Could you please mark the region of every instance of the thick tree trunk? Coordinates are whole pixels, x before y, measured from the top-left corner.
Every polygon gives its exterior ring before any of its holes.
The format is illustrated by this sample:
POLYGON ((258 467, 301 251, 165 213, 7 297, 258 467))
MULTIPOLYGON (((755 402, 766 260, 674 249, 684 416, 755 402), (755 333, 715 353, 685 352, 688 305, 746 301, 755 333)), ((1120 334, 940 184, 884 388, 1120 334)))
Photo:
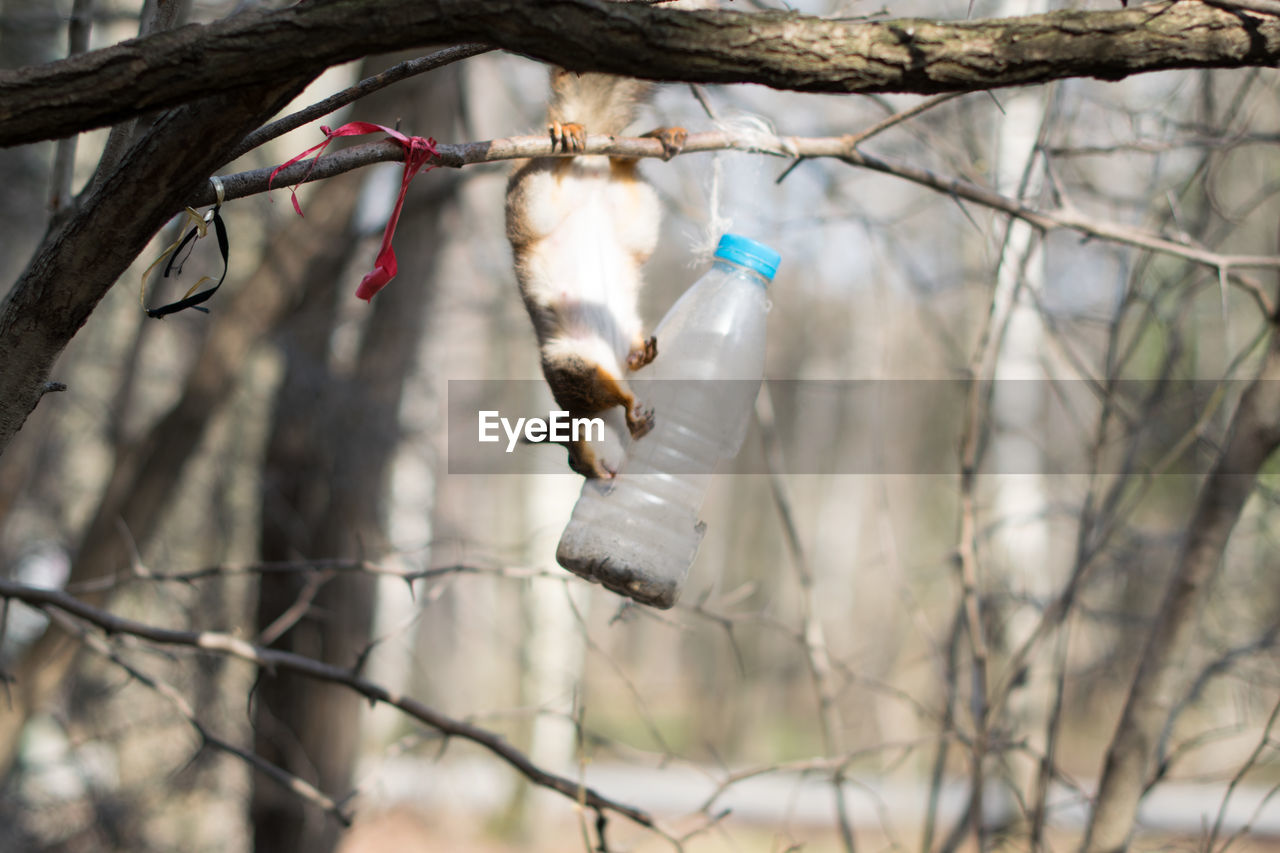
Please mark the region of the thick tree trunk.
MULTIPOLYGON (((442 217, 457 181, 457 175, 440 170, 415 180, 396 234, 400 273, 372 302, 356 364, 351 377, 336 376, 329 369, 329 342, 340 300, 352 300, 356 282, 334 277, 343 264, 333 264, 313 282, 312 305, 294 318, 285 344, 287 361, 266 462, 262 557, 269 560, 377 554, 383 538, 382 500, 398 438, 398 415, 403 386, 417 355, 431 297, 436 249, 445 242, 442 217)), ((358 753, 362 699, 350 691, 297 675, 265 674, 255 697, 256 746, 258 753, 310 781, 336 799, 346 794, 358 753)), ((259 630, 268 630, 301 601, 307 601, 277 645, 338 666, 356 666, 370 639, 376 578, 341 573, 326 580, 313 575, 265 575, 260 585, 259 630)), ((276 852, 331 850, 339 827, 261 775, 255 779, 252 810, 256 850, 276 852)), ((365 119, 391 125, 398 116, 406 133, 441 134, 451 131, 459 114, 457 70, 447 67, 382 97, 361 102, 365 119)), ((350 232, 334 242, 354 246, 357 236, 350 232)))
MULTIPOLYGON (((129 570, 132 544, 145 549, 214 413, 236 388, 237 379, 258 341, 295 306, 300 282, 329 271, 332 261, 323 238, 327 220, 347 221, 355 203, 355 176, 324 184, 325 203, 307 221, 299 221, 282 230, 267 249, 267 258, 257 272, 239 287, 232 301, 213 307, 211 327, 177 404, 117 459, 111 477, 73 559, 69 583, 77 584, 106 579, 129 570)), ((0 777, 9 766, 23 725, 30 713, 44 704, 64 679, 80 645, 56 628, 51 628, 24 655, 14 668, 10 703, 0 703, 0 777)), ((87 592, 80 597, 92 604, 103 604, 108 594, 87 592)))
POLYGON ((106 293, 164 223, 183 207, 197 186, 205 183, 243 136, 285 104, 310 79, 295 76, 238 92, 206 98, 161 117, 147 134, 127 152, 119 166, 79 202, 78 212, 47 238, 0 307, 0 429, 0 454, 42 397, 54 362, 106 293))

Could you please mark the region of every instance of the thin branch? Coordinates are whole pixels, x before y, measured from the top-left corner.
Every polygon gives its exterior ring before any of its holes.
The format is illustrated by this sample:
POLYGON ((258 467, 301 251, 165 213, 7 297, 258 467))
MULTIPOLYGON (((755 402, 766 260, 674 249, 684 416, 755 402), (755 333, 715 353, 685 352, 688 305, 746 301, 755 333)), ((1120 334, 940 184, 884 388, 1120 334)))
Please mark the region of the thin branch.
MULTIPOLYGON (((1214 853, 1214 844, 1221 831, 1230 799, 1246 774, 1253 769, 1264 751, 1268 748, 1274 748, 1276 744, 1272 737, 1272 730, 1280 718, 1280 701, 1277 701, 1270 713, 1259 740, 1245 762, 1241 764, 1231 779, 1223 796, 1211 830, 1205 845, 1206 853, 1214 853)), ((1236 833, 1225 841, 1217 853, 1225 853, 1241 833, 1236 833)), ((1241 832, 1247 830, 1247 826, 1241 832)))
POLYGON ((1173 756, 1166 756, 1167 746, 1172 737, 1175 724, 1183 712, 1200 698, 1204 690, 1215 677, 1231 671, 1241 659, 1272 648, 1280 637, 1280 622, 1271 625, 1256 638, 1247 643, 1228 649, 1201 669, 1184 696, 1173 708, 1160 739, 1160 744, 1157 750, 1158 762, 1156 778, 1167 772, 1172 763, 1173 756))
MULTIPOLYGON (((792 509, 781 475, 783 467, 770 394, 766 393, 758 396, 755 412, 763 442, 772 496, 800 589, 800 603, 803 642, 802 646, 818 704, 818 721, 827 757, 844 753, 844 725, 833 684, 831 655, 826 641, 818 608, 819 601, 814 577, 801 544, 792 509)), ((833 767, 831 782, 841 842, 846 853, 854 853, 856 848, 849 808, 844 789, 845 763, 833 767)))
POLYGON ((244 140, 228 157, 229 162, 266 143, 309 122, 331 113, 359 99, 399 81, 440 68, 453 62, 493 50, 491 46, 480 44, 463 44, 437 51, 422 57, 404 61, 303 109, 265 125, 247 136, 244 140))
POLYGON ((365 559, 343 558, 211 565, 185 572, 141 572, 135 564, 130 574, 114 575, 68 585, 67 591, 74 595, 109 591, 134 581, 192 584, 200 581, 233 577, 320 572, 329 573, 360 573, 404 581, 408 586, 422 580, 432 580, 455 575, 487 575, 523 579, 535 578, 568 579, 563 572, 537 568, 513 566, 484 566, 465 564, 446 565, 414 570, 389 568, 365 559))
POLYGON ((351 689, 375 703, 381 702, 397 708, 411 717, 447 735, 476 743, 506 762, 532 782, 596 809, 615 812, 647 828, 661 831, 647 812, 603 796, 593 789, 580 786, 578 782, 542 769, 499 735, 444 715, 413 698, 395 693, 349 671, 296 653, 266 648, 225 633, 188 631, 164 628, 128 619, 89 605, 59 590, 36 588, 0 579, 0 598, 19 600, 40 610, 55 609, 100 628, 109 634, 127 634, 158 644, 198 649, 241 659, 269 671, 286 670, 351 689))
MULTIPOLYGON (((120 163, 127 149, 134 139, 143 111, 138 111, 112 126, 93 176, 90 180, 90 185, 96 185, 106 180, 120 163)), ((139 23, 139 38, 172 29, 176 23, 179 4, 176 0, 156 0, 155 3, 144 6, 142 18, 139 23), (146 14, 149 5, 150 15, 146 14)))
POLYGON ((896 752, 908 754, 928 744, 946 742, 954 739, 954 735, 943 732, 937 735, 923 736, 912 740, 883 742, 875 745, 848 751, 844 754, 777 762, 738 769, 726 774, 698 808, 699 812, 708 813, 718 800, 735 785, 750 779, 776 774, 789 773, 805 774, 818 772, 837 775, 860 759, 896 752))
POLYGON ((1200 489, 1175 568, 1148 636, 1119 724, 1111 740, 1099 785, 1096 805, 1086 831, 1084 849, 1089 853, 1109 853, 1126 845, 1134 828, 1138 806, 1153 768, 1160 736, 1185 686, 1184 664, 1196 641, 1198 616, 1221 566, 1226 547, 1265 462, 1280 444, 1280 337, 1273 333, 1265 360, 1258 375, 1244 393, 1228 427, 1228 440, 1200 489))
POLYGON ((893 127, 919 115, 941 104, 954 99, 966 93, 962 92, 952 92, 930 98, 912 107, 889 116, 867 129, 845 137, 846 143, 850 149, 854 149, 863 142, 893 127))
MULTIPOLYGON (((55 215, 69 206, 72 200, 71 190, 74 177, 75 158, 79 134, 62 138, 57 143, 51 179, 50 206, 55 215)), ((94 0, 74 0, 68 26, 68 56, 74 56, 85 52, 88 48, 94 10, 94 0)))
POLYGON ((1204 0, 1210 5, 1226 9, 1248 11, 1273 16, 1280 16, 1280 1, 1276 0, 1204 0))
MULTIPOLYGON (((1274 313, 1274 301, 1260 282, 1237 271, 1243 268, 1280 269, 1280 256, 1224 254, 1189 244, 1176 242, 1128 225, 1098 219, 1070 209, 1042 210, 960 178, 947 177, 918 166, 884 160, 851 148, 848 137, 801 137, 777 135, 762 131, 737 129, 690 134, 681 154, 728 150, 736 150, 796 158, 836 158, 851 165, 894 176, 955 198, 966 200, 1021 220, 1042 231, 1071 230, 1089 237, 1174 257, 1224 273, 1228 282, 1248 293, 1268 317, 1274 313)), ((345 148, 313 162, 307 159, 280 171, 272 185, 280 189, 300 182, 321 180, 375 163, 401 161, 405 153, 402 145, 386 140, 345 148)), ((456 144, 438 143, 434 165, 456 167, 534 157, 576 156, 553 149, 545 134, 456 144)), ((629 158, 665 158, 660 141, 648 138, 589 135, 583 154, 598 154, 629 158)), ((273 167, 220 176, 228 200, 266 192, 273 167)), ((214 189, 206 183, 188 202, 196 207, 214 202, 214 189)))
POLYGON ((939 728, 940 734, 945 736, 939 739, 931 770, 929 790, 920 845, 920 853, 931 853, 937 828, 939 810, 951 739, 945 735, 955 736, 956 728, 956 710, 959 703, 958 692, 960 639, 964 626, 964 611, 962 602, 955 610, 944 661, 945 706, 939 728))
POLYGON ((319 591, 335 575, 330 572, 311 572, 306 575, 305 581, 294 602, 260 632, 256 641, 263 646, 270 646, 291 629, 309 612, 319 591))
POLYGON ((346 826, 351 826, 352 818, 334 800, 303 779, 249 751, 213 734, 198 717, 191 705, 173 686, 141 670, 124 659, 104 638, 92 633, 62 612, 52 611, 50 616, 92 649, 110 660, 139 682, 148 687, 168 701, 192 728, 205 746, 210 746, 240 759, 298 796, 320 808, 346 826))

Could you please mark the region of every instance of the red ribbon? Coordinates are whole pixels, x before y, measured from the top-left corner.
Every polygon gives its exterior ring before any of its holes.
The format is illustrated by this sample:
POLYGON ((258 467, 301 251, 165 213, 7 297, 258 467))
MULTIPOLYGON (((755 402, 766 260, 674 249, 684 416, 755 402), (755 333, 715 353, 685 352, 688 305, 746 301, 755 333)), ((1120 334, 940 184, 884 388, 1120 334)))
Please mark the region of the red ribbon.
POLYGON ((403 174, 400 191, 385 228, 382 243, 375 261, 374 269, 365 275, 356 291, 357 298, 368 301, 397 274, 397 261, 392 244, 392 239, 399 220, 409 183, 418 172, 435 168, 427 162, 437 154, 436 142, 433 138, 408 137, 391 128, 365 122, 350 122, 336 129, 322 126, 321 130, 325 135, 325 140, 279 166, 270 175, 268 185, 269 190, 278 172, 316 152, 316 156, 306 174, 290 191, 293 205, 299 216, 304 215, 295 193, 297 185, 306 182, 324 150, 335 137, 382 132, 399 143, 405 150, 403 174))

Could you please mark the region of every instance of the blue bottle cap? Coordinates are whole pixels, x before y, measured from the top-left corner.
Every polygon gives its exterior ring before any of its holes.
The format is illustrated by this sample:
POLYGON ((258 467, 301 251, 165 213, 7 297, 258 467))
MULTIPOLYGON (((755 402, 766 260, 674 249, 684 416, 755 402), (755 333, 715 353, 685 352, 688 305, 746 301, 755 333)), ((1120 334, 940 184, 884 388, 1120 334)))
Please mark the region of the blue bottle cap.
POLYGON ((743 265, 761 274, 767 279, 772 280, 781 258, 780 254, 771 248, 759 242, 736 234, 726 233, 721 238, 715 253, 715 257, 743 265))

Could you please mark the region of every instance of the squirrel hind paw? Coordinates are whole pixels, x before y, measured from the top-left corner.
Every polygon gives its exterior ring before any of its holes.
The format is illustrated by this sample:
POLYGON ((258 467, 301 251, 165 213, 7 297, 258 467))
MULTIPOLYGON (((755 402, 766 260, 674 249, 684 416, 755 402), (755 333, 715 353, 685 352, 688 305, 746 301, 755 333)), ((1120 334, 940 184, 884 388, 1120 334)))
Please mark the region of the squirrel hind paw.
POLYGON ((613 479, 617 473, 616 467, 609 464, 598 454, 593 451, 584 443, 570 443, 565 446, 568 451, 568 463, 571 470, 588 479, 613 479))
POLYGON ((656 336, 650 336, 647 340, 631 349, 627 357, 628 368, 633 371, 638 370, 652 362, 658 354, 656 336))
POLYGON ((654 410, 650 407, 642 407, 638 406, 628 410, 626 418, 628 429, 633 439, 638 439, 648 434, 653 428, 655 421, 654 410))
POLYGON ((576 123, 562 123, 558 121, 554 121, 548 124, 548 131, 551 138, 552 151, 556 150, 557 146, 563 151, 570 152, 576 152, 584 150, 586 146, 586 133, 583 125, 576 123))
POLYGON ((661 142, 663 149, 663 160, 670 160, 682 151, 687 139, 687 130, 682 127, 676 126, 674 127, 659 127, 643 135, 646 137, 655 138, 661 142))

